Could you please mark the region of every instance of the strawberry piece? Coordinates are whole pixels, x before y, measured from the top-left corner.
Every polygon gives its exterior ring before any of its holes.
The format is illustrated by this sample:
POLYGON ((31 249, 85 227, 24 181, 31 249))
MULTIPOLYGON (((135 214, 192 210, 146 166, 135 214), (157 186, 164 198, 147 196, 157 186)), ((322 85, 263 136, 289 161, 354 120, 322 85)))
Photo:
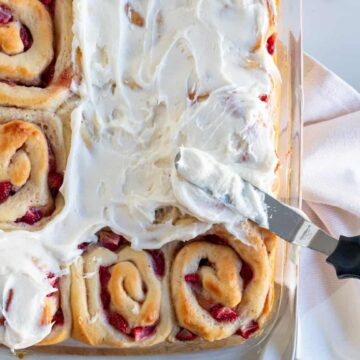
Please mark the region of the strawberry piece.
POLYGON ((55 275, 53 273, 49 273, 48 277, 49 279, 53 279, 50 283, 50 284, 53 288, 58 289, 48 294, 47 293, 47 297, 51 297, 59 292, 59 287, 60 279, 59 277, 55 278, 55 275))
POLYGON ((276 33, 273 33, 268 39, 266 44, 267 50, 270 55, 273 55, 275 52, 276 45, 277 35, 276 33))
POLYGON ((43 217, 41 210, 32 208, 27 211, 24 216, 20 218, 15 221, 17 223, 25 223, 29 225, 32 225, 36 223, 42 219, 43 217))
POLYGON ((5 307, 5 311, 8 311, 10 307, 13 297, 14 293, 13 289, 10 289, 8 294, 5 307))
POLYGON ((197 335, 196 335, 190 331, 184 328, 181 328, 177 334, 176 334, 175 338, 180 341, 191 341, 197 338, 197 335))
POLYGON ((48 175, 48 185, 51 193, 53 197, 57 197, 55 196, 58 194, 59 190, 63 183, 63 175, 56 172, 50 172, 48 175))
POLYGON ((119 314, 115 312, 109 312, 108 315, 108 320, 111 325, 116 329, 126 334, 130 333, 129 332, 129 326, 126 320, 119 314))
POLYGON ((48 6, 54 1, 52 0, 41 0, 41 1, 44 5, 48 6))
POLYGON ((12 21, 13 15, 12 17, 12 13, 10 9, 3 5, 1 5, 0 8, 0 25, 5 25, 12 21))
POLYGON ((104 288, 108 289, 107 288, 108 283, 111 277, 111 274, 109 270, 109 267, 104 266, 100 266, 99 271, 99 272, 101 287, 104 288))
POLYGON ((103 230, 99 232, 98 236, 101 247, 102 246, 112 251, 115 251, 124 243, 125 239, 120 235, 116 234, 111 231, 105 230, 103 230))
POLYGON ((110 306, 111 298, 107 288, 111 275, 108 267, 102 266, 100 266, 99 271, 99 275, 101 287, 101 291, 100 296, 104 310, 108 310, 110 306))
POLYGON ((108 310, 110 306, 111 300, 111 298, 109 292, 102 289, 101 292, 100 296, 103 307, 106 310, 108 310))
POLYGON ((56 278, 50 283, 53 288, 59 288, 60 278, 58 277, 56 278))
POLYGON ((148 250, 147 252, 151 255, 152 259, 154 271, 157 276, 162 277, 165 275, 165 260, 163 254, 160 250, 148 250))
POLYGON ((209 311, 211 316, 216 320, 220 322, 231 322, 235 321, 238 317, 238 314, 230 308, 222 306, 221 304, 216 304, 209 311))
POLYGON ((200 283, 200 278, 199 274, 195 273, 191 273, 186 275, 185 276, 184 278, 187 283, 200 283))
POLYGON ((244 290, 253 278, 253 272, 251 268, 248 264, 243 261, 242 263, 242 267, 240 273, 241 278, 243 279, 243 282, 244 290))
POLYGON ((1 317, 0 318, 0 326, 3 326, 5 323, 5 318, 1 317))
POLYGON ((23 43, 24 47, 24 51, 28 50, 32 45, 33 41, 33 39, 30 32, 28 28, 24 26, 22 26, 20 30, 20 37, 23 43))
POLYGON ((61 308, 58 308, 58 309, 54 315, 52 320, 54 323, 54 325, 60 326, 64 324, 64 316, 63 312, 61 308))
POLYGON ((48 279, 51 279, 55 277, 55 274, 51 272, 49 272, 47 276, 48 279))
POLYGON ((269 96, 265 94, 262 95, 261 96, 260 94, 259 99, 264 102, 268 102, 269 98, 269 96))
POLYGON ((134 337, 135 341, 140 341, 147 338, 152 335, 155 331, 156 327, 156 325, 152 326, 142 326, 133 328, 132 333, 132 334, 134 337))
POLYGON ((91 243, 87 242, 84 242, 80 244, 76 247, 80 250, 86 250, 87 248, 91 243))
MULTIPOLYGON (((54 78, 55 70, 55 64, 52 62, 43 72, 41 76, 41 86, 44 88, 48 86, 53 79, 54 78)), ((55 171, 55 166, 54 169, 55 171)))
POLYGON ((6 201, 13 191, 13 187, 10 181, 3 181, 1 182, 0 183, 0 204, 6 201))
POLYGON ((254 333, 259 329, 259 324, 254 320, 251 321, 251 322, 244 327, 237 330, 236 334, 241 336, 245 339, 247 339, 254 333))

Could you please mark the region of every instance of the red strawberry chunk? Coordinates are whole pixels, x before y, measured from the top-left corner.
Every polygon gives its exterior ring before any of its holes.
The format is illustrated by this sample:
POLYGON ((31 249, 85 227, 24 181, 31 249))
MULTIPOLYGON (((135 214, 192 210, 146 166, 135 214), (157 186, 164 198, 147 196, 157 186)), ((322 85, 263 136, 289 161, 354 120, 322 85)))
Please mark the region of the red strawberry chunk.
POLYGON ((22 26, 20 30, 20 37, 23 43, 25 51, 29 49, 32 45, 33 41, 31 34, 28 28, 24 26, 22 26))
POLYGON ((273 55, 275 52, 276 42, 277 38, 277 34, 275 33, 274 33, 268 38, 267 43, 267 50, 270 55, 273 55))
POLYGON ((242 263, 242 267, 240 273, 240 275, 243 280, 243 284, 244 288, 245 289, 252 279, 253 277, 253 272, 251 268, 247 263, 243 262, 242 263))
POLYGON ((10 9, 5 6, 1 5, 3 6, 0 6, 0 25, 5 25, 12 21, 12 13, 10 9))
POLYGON ((155 331, 156 327, 156 325, 152 326, 142 326, 133 328, 132 333, 134 337, 135 341, 139 341, 147 338, 152 335, 155 331))
POLYGON ((10 307, 13 297, 14 293, 13 289, 10 289, 8 294, 5 307, 5 311, 8 311, 10 307))
POLYGON ((110 306, 111 300, 111 298, 109 292, 102 289, 101 292, 100 296, 103 307, 106 310, 108 310, 110 306))
MULTIPOLYGON (((55 71, 55 67, 54 63, 51 63, 43 72, 41 76, 41 86, 44 87, 48 86, 53 79, 54 77, 55 71)), ((53 169, 55 170, 55 166, 53 169)))
POLYGON ((1 182, 0 183, 0 204, 6 201, 13 191, 13 187, 10 181, 3 181, 1 182))
POLYGON ((115 312, 109 312, 108 315, 108 320, 111 325, 116 329, 126 334, 128 334, 130 329, 129 330, 129 326, 126 320, 119 314, 115 312))
POLYGON ((88 242, 84 242, 80 244, 76 247, 80 250, 84 250, 88 248, 87 247, 91 244, 88 242))
POLYGON ((41 0, 43 4, 47 6, 49 5, 54 1, 52 0, 41 0))
POLYGON ((100 278, 101 288, 107 288, 108 283, 111 277, 111 274, 109 270, 109 267, 104 266, 100 266, 99 270, 99 274, 100 278))
POLYGON ((5 323, 5 318, 1 317, 0 318, 0 326, 4 325, 5 323))
POLYGON ((99 271, 99 275, 101 287, 101 291, 100 296, 104 310, 108 310, 110 306, 111 298, 107 288, 108 283, 110 279, 111 275, 108 267, 102 266, 100 266, 99 271))
POLYGON ((42 212, 38 209, 36 209, 32 208, 27 211, 24 216, 16 220, 16 223, 25 223, 29 225, 32 225, 36 223, 41 220, 43 216, 42 212))
POLYGON ((180 341, 191 341, 197 338, 197 335, 196 335, 188 330, 184 328, 181 328, 177 334, 176 334, 175 338, 180 341))
POLYGON ((116 251, 123 243, 126 240, 120 235, 116 234, 111 231, 105 230, 101 230, 103 231, 100 231, 98 236, 99 238, 100 245, 112 251, 116 251))
POLYGON ((186 275, 185 276, 184 278, 187 283, 200 283, 200 278, 199 274, 195 273, 191 273, 186 275))
POLYGON ((48 175, 48 185, 51 193, 53 197, 56 197, 63 182, 63 175, 56 172, 50 172, 48 175))
MULTIPOLYGON (((48 276, 49 279, 53 279, 50 283, 53 288, 58 289, 59 289, 60 278, 59 277, 55 278, 53 277, 49 277, 49 274, 48 276)), ((47 297, 50 297, 58 293, 58 290, 56 290, 52 292, 47 295, 47 297)), ((51 272, 50 274, 53 275, 51 272)))
POLYGON ((56 278, 50 283, 53 288, 59 288, 59 286, 60 278, 58 277, 56 278))
POLYGON ((48 279, 51 279, 55 277, 55 274, 51 272, 49 272, 47 276, 48 279))
POLYGON ((160 250, 148 250, 148 253, 151 255, 153 262, 154 271, 157 276, 162 277, 165 275, 165 260, 163 254, 160 250))
POLYGON ((238 314, 230 308, 222 306, 221 304, 216 304, 209 311, 212 317, 216 320, 222 322, 231 322, 235 321, 238 317, 238 314))
POLYGON ((260 94, 259 99, 264 102, 268 102, 269 98, 269 96, 265 94, 262 95, 261 96, 260 94))
POLYGON ((251 321, 251 322, 244 327, 239 329, 236 333, 236 334, 241 336, 245 339, 247 339, 254 333, 259 329, 259 324, 254 320, 251 321))
POLYGON ((58 308, 58 309, 54 315, 52 320, 54 323, 54 325, 56 325, 60 326, 64 324, 64 316, 63 312, 61 308, 58 308))

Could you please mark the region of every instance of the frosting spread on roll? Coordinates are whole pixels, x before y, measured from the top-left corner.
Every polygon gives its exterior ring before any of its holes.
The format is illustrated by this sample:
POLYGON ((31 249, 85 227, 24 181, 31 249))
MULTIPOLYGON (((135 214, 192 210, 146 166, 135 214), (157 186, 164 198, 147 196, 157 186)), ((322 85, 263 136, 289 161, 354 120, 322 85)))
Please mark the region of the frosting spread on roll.
POLYGON ((259 192, 254 186, 247 182, 227 167, 216 161, 206 153, 201 151, 190 148, 181 148, 177 156, 174 170, 172 176, 172 183, 175 195, 180 202, 196 217, 203 220, 211 223, 236 224, 248 218, 267 228, 268 222, 263 193, 259 192))
POLYGON ((182 216, 190 211, 176 196, 171 179, 175 157, 181 147, 198 149, 207 153, 223 166, 265 190, 270 191, 275 177, 276 158, 271 110, 272 90, 278 74, 266 44, 273 18, 268 2, 261 0, 229 2, 225 1, 139 1, 101 2, 93 0, 87 2, 75 1, 75 43, 82 51, 84 79, 79 89, 83 102, 73 115, 73 146, 64 187, 67 209, 53 222, 54 228, 65 230, 68 243, 80 242, 79 229, 91 234, 103 226, 109 226, 129 239, 135 248, 155 248, 179 238, 187 240, 209 229, 212 222, 156 222, 156 215, 159 208, 176 207, 182 216), (74 219, 74 207, 83 225, 74 230, 74 223, 79 225, 79 218, 74 219), (111 28, 102 25, 110 21, 114 24, 111 28), (92 32, 87 31, 91 23, 92 32), (64 220, 70 226, 63 226, 64 220))
POLYGON ((273 16, 268 0, 230 1, 145 1, 110 1, 90 0, 86 2, 74 0, 74 56, 78 47, 82 51, 83 81, 78 90, 83 102, 72 114, 72 142, 62 192, 65 199, 65 207, 44 229, 33 234, 61 260, 72 261, 79 253, 77 246, 99 229, 107 225, 130 240, 135 248, 159 248, 165 243, 179 239, 188 240, 208 230, 212 224, 208 221, 192 222, 156 221, 157 211, 170 207, 179 208, 180 218, 190 212, 186 205, 176 197, 171 179, 175 158, 180 148, 194 148, 205 152, 221 165, 267 191, 271 191, 277 159, 275 151, 271 107, 272 89, 278 75, 273 59, 265 46, 273 16), (103 26, 111 21, 112 27, 103 26))
POLYGON ((47 295, 58 290, 52 286, 52 279, 48 276, 57 276, 61 273, 56 258, 44 250, 40 243, 34 238, 27 236, 22 239, 14 234, 8 234, 6 239, 1 239, 0 244, 0 292, 1 296, 0 303, 0 342, 14 349, 21 349, 32 345, 44 339, 51 332, 52 324, 47 322, 44 316, 46 316, 46 305, 47 295))

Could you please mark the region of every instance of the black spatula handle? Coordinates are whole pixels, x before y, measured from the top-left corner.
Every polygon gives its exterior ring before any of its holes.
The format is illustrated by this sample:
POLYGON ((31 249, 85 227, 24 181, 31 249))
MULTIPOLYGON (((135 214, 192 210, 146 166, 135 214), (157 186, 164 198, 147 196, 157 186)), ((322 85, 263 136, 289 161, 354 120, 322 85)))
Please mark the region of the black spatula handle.
POLYGON ((350 237, 341 236, 339 240, 338 244, 334 252, 328 257, 326 261, 331 264, 335 267, 336 273, 339 279, 352 278, 360 278, 360 236, 350 237))

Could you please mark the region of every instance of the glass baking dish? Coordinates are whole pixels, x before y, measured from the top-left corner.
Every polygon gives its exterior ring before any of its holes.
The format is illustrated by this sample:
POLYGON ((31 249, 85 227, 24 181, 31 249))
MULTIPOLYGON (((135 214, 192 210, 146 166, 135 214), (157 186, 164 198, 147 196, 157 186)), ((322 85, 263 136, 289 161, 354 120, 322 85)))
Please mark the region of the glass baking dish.
MULTIPOLYGON (((296 298, 298 278, 298 253, 295 247, 288 246, 281 240, 278 247, 278 260, 277 258, 275 301, 271 315, 264 330, 260 336, 254 338, 239 346, 234 346, 229 339, 214 344, 215 350, 201 351, 201 345, 196 353, 193 348, 188 349, 184 346, 178 346, 171 344, 162 349, 163 355, 156 354, 156 347, 142 350, 124 350, 104 348, 92 348, 72 340, 59 345, 44 347, 36 347, 15 353, 19 358, 40 359, 74 359, 89 355, 92 359, 115 358, 120 359, 129 354, 133 360, 158 359, 163 358, 177 360, 188 358, 199 360, 204 359, 245 359, 249 360, 262 359, 270 360, 274 359, 293 359, 295 354, 297 321, 296 320, 296 298), (145 354, 139 356, 139 351, 145 354), (191 354, 181 352, 191 351, 191 354)), ((282 86, 278 154, 281 163, 280 180, 280 198, 292 206, 299 207, 301 203, 301 166, 302 144, 302 14, 302 0, 280 0, 279 25, 278 63, 282 76, 282 86)), ((14 355, 8 349, 1 347, 0 352, 0 359, 14 359, 14 355)))

